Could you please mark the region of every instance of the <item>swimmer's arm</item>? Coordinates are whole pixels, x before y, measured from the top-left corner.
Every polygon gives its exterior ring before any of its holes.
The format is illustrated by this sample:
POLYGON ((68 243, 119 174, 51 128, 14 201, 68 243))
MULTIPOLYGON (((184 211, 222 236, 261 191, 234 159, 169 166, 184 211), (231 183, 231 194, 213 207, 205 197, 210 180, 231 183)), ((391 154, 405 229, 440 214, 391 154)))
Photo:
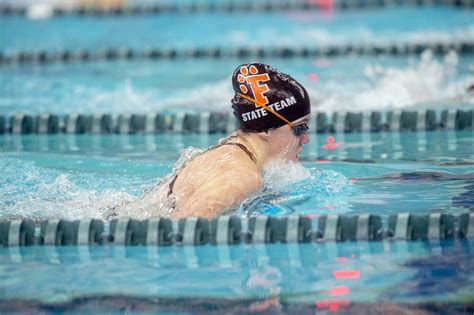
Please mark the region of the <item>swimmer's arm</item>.
POLYGON ((219 178, 209 182, 208 184, 202 186, 194 192, 193 197, 187 202, 181 205, 180 216, 184 217, 189 216, 214 217, 222 213, 227 209, 237 206, 249 195, 261 189, 262 185, 262 178, 258 172, 249 172, 245 170, 236 170, 227 171, 225 176, 219 176, 219 178))

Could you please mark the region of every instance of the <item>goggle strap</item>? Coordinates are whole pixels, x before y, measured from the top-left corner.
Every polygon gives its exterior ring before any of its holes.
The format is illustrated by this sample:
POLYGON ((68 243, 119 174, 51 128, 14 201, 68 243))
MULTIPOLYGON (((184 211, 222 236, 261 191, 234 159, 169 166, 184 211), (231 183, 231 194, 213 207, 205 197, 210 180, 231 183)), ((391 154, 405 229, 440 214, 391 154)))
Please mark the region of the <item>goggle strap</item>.
POLYGON ((260 106, 264 108, 266 110, 279 118, 289 125, 293 127, 295 125, 277 112, 263 104, 258 104, 256 100, 252 99, 252 98, 245 95, 237 92, 238 95, 254 103, 257 107, 260 106))

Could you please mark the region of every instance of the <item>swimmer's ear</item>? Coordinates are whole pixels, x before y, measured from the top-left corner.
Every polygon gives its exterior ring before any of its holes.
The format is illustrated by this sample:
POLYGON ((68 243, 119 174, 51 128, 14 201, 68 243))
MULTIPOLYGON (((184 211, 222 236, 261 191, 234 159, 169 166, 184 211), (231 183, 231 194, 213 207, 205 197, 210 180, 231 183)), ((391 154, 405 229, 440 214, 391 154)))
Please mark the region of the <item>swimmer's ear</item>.
POLYGON ((258 131, 257 136, 264 141, 268 141, 270 137, 269 131, 267 130, 265 131, 259 132, 258 131))

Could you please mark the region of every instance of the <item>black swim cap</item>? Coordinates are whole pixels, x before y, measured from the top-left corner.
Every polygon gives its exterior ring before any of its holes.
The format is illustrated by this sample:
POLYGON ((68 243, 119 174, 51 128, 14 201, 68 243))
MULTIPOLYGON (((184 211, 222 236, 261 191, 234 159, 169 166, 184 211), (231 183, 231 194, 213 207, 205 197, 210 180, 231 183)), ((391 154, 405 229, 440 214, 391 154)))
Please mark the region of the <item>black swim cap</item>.
POLYGON ((274 128, 280 127, 286 124, 284 120, 269 112, 263 107, 267 107, 273 110, 291 122, 303 117, 310 113, 310 102, 308 94, 304 87, 289 75, 280 72, 268 65, 258 63, 242 64, 234 71, 232 78, 233 88, 236 94, 232 100, 232 107, 240 129, 244 131, 250 131, 259 132, 274 128), (240 94, 245 95, 246 97, 254 100, 259 104, 263 104, 264 106, 258 106, 253 102, 239 95, 240 94))

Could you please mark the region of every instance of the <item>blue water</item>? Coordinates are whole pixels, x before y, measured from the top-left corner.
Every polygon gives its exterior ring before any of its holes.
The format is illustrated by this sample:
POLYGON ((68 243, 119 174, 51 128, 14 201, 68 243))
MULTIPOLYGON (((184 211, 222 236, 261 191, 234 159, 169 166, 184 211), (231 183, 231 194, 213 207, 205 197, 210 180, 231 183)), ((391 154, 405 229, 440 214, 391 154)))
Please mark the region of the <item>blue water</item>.
MULTIPOLYGON (((472 241, 447 242, 370 242, 178 247, 125 247, 117 246, 0 248, 0 312, 48 313, 133 312, 190 312, 249 313, 261 310, 271 313, 311 313, 328 310, 327 302, 340 301, 341 311, 355 307, 354 313, 366 313, 375 309, 398 312, 418 310, 421 304, 431 312, 438 305, 455 305, 444 313, 468 313, 464 305, 472 304, 474 291, 472 241)), ((265 175, 268 190, 247 199, 233 213, 240 216, 264 214, 276 216, 294 213, 316 218, 323 214, 346 214, 374 213, 381 216, 385 225, 389 214, 443 212, 457 215, 473 210, 474 135, 470 131, 446 132, 334 134, 336 141, 344 143, 335 150, 324 149, 326 135, 314 135, 300 156, 302 165, 280 165, 265 175)), ((125 47, 140 50, 150 47, 188 48, 192 47, 305 46, 353 43, 413 43, 470 41, 474 40, 472 11, 442 6, 332 12, 208 13, 93 18, 70 15, 43 20, 2 16, 0 20, 0 52, 75 49, 99 50, 112 47, 125 47)), ((181 149, 191 146, 206 148, 223 135, 0 135, 0 220, 17 218, 54 219, 105 218, 109 210, 138 198, 170 171, 181 149)), ((0 65, 0 116, 16 112, 65 114, 70 112, 143 113, 159 110, 228 111, 231 96, 230 73, 244 59, 184 59, 172 60, 143 60, 35 65, 0 65)), ((308 88, 314 110, 331 112, 426 108, 439 110, 456 107, 472 110, 473 96, 465 91, 474 81, 473 56, 450 53, 439 57, 426 52, 418 56, 345 56, 336 58, 260 59, 294 76, 308 88)))
MULTIPOLYGON (((244 202, 236 215, 251 215, 258 214, 281 215, 292 213, 303 214, 319 214, 342 213, 354 214, 370 212, 385 216, 403 211, 418 213, 434 212, 457 213, 469 210, 474 204, 472 193, 474 155, 473 134, 470 130, 458 132, 392 133, 334 135, 336 140, 344 144, 333 150, 324 149, 325 135, 312 135, 310 144, 306 145, 300 157, 303 166, 279 165, 275 174, 267 172, 270 192, 255 196, 244 202), (415 176, 395 177, 396 173, 424 172, 438 174, 442 176, 415 176), (285 178, 280 177, 281 167, 285 168, 285 178)), ((0 167, 4 174, 0 180, 0 216, 11 218, 21 216, 39 219, 60 217, 70 219, 93 217, 104 217, 109 209, 142 195, 144 189, 152 187, 161 177, 169 173, 181 149, 190 146, 205 148, 218 140, 219 135, 168 135, 79 135, 58 135, 0 136, 0 167)))
MULTIPOLYGON (((95 51, 112 47, 126 47, 141 50, 147 47, 171 47, 175 48, 216 46, 224 48, 261 46, 268 48, 286 45, 297 47, 353 42, 360 43, 391 42, 470 41, 474 39, 472 17, 469 10, 440 6, 422 8, 406 7, 376 10, 335 11, 329 16, 316 11, 306 12, 264 12, 232 13, 201 12, 194 14, 168 14, 95 18, 70 15, 35 21, 20 16, 4 17, 0 20, 0 49, 6 53, 18 50, 34 50, 91 49, 95 51)), ((22 111, 32 113, 50 112, 62 114, 72 111, 87 113, 99 111, 114 113, 151 111, 172 109, 228 111, 232 93, 229 80, 231 73, 236 66, 250 60, 236 59, 206 59, 198 61, 191 59, 153 61, 149 60, 39 65, 3 65, 0 69, 0 83, 2 90, 0 101, 0 113, 5 114, 22 111)), ((473 57, 469 55, 461 56, 451 53, 437 58, 426 52, 423 56, 403 57, 386 56, 288 59, 256 58, 251 60, 269 63, 281 70, 290 73, 307 87, 315 109, 326 111, 380 110, 411 107, 421 104, 437 108, 474 103, 473 95, 466 95, 466 90, 474 81, 473 57)))
MULTIPOLYGON (((412 303, 413 307, 418 303, 457 303, 461 304, 472 302, 473 285, 472 272, 474 262, 471 243, 371 242, 331 244, 206 246, 194 247, 56 247, 0 248, 0 290, 4 301, 17 301, 15 310, 28 309, 32 310, 41 305, 54 305, 57 311, 79 311, 89 298, 94 297, 94 309, 119 311, 130 298, 141 298, 142 308, 128 310, 132 312, 150 311, 154 307, 147 299, 157 302, 156 296, 163 299, 181 297, 181 302, 175 306, 175 311, 186 310, 192 312, 193 299, 208 303, 219 298, 224 311, 228 303, 243 299, 242 305, 246 313, 251 312, 250 302, 272 299, 278 305, 305 305, 311 311, 319 308, 316 303, 326 300, 345 300, 350 305, 368 302, 370 310, 380 303, 412 303), (119 303, 107 303, 107 298, 114 301, 114 297, 119 303)), ((2 305, 7 310, 15 303, 2 305)))
MULTIPOLYGON (((230 76, 234 68, 249 60, 243 59, 206 59, 197 61, 190 59, 152 61, 147 60, 58 64, 43 66, 1 66, 0 71, 0 83, 2 90, 0 101, 0 113, 7 115, 17 112, 66 114, 71 112, 92 113, 99 111, 114 114, 177 110, 196 111, 203 110, 229 112, 232 95, 230 76)), ((283 59, 265 58, 258 61, 269 63, 282 71, 290 73, 306 87, 312 100, 313 110, 326 111, 349 111, 386 110, 396 108, 410 108, 423 103, 425 108, 435 109, 458 106, 474 108, 474 97, 466 95, 466 90, 474 81, 474 56, 457 56, 453 54, 436 58, 428 53, 423 57, 410 58, 386 56, 377 57, 371 56, 328 58, 283 59)))
POLYGON ((169 14, 98 18, 90 17, 66 16, 46 20, 32 21, 19 16, 3 17, 0 21, 0 27, 3 31, 0 40, 0 47, 9 51, 20 50, 35 51, 41 49, 51 50, 72 49, 90 49, 97 50, 101 48, 122 47, 141 49, 148 47, 171 47, 175 48, 216 46, 220 47, 277 46, 283 45, 298 46, 317 46, 327 43, 361 41, 371 42, 383 40, 387 41, 428 40, 452 39, 463 40, 473 39, 472 12, 451 7, 438 6, 419 9, 413 7, 376 10, 335 11, 330 15, 316 11, 310 12, 277 12, 267 13, 255 12, 223 13, 201 12, 193 14, 169 14))

